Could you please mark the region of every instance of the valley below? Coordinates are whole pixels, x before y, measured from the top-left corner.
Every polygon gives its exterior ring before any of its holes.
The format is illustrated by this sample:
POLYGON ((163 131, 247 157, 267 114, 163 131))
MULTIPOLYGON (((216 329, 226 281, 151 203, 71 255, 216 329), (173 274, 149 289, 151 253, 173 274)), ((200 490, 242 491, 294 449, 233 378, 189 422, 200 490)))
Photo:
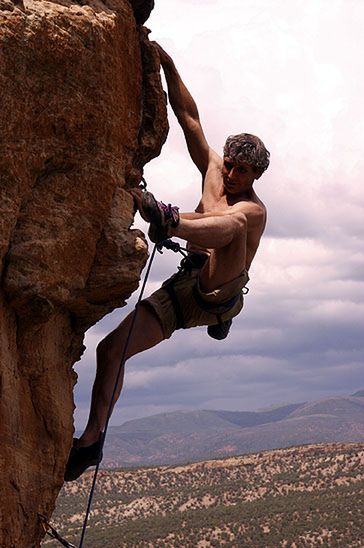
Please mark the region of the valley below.
MULTIPOLYGON (((364 545, 364 443, 337 443, 331 444, 306 445, 178 465, 100 470, 84 545, 88 548, 155 547, 273 547, 360 547, 364 545)), ((70 542, 78 545, 93 475, 92 471, 85 473, 79 480, 64 485, 51 523, 60 534, 70 542)), ((61 544, 45 536, 42 547, 57 548, 61 544)))

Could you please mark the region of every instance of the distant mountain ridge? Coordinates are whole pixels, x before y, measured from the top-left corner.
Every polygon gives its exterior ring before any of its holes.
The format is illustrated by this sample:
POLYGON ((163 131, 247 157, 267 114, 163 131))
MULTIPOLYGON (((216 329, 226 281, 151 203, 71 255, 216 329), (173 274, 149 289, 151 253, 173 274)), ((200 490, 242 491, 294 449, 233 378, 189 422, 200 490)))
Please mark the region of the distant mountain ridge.
POLYGON ((126 422, 120 426, 109 427, 105 448, 103 466, 110 467, 138 466, 168 464, 176 464, 242 454, 306 444, 327 443, 347 443, 364 441, 364 389, 346 397, 331 397, 316 401, 285 405, 273 409, 254 412, 239 412, 219 410, 181 411, 159 414, 126 422))

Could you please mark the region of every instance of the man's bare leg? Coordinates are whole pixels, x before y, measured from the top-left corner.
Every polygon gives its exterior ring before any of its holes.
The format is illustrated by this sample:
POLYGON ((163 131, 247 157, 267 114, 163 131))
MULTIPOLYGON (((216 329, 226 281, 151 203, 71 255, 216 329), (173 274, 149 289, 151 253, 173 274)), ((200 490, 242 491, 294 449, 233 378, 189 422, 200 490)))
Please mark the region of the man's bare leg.
MULTIPOLYGON (((196 245, 211 249, 211 255, 201 272, 200 279, 204 290, 210 291, 239 276, 245 267, 246 227, 246 216, 238 212, 224 215, 208 216, 196 214, 198 218, 184 219, 182 214, 179 226, 172 230, 172 235, 182 238, 196 245)), ((88 446, 97 441, 105 425, 108 410, 122 355, 132 319, 135 312, 132 312, 118 327, 99 343, 97 350, 97 372, 93 388, 89 419, 85 430, 78 442, 78 446, 88 446)), ((163 333, 159 322, 153 313, 145 306, 141 304, 126 353, 126 359, 154 346, 163 340, 163 333)), ((118 399, 122 388, 124 371, 122 371, 113 403, 118 399)))
MULTIPOLYGON (((245 269, 246 249, 247 221, 245 215, 239 212, 229 213, 225 215, 188 219, 181 218, 179 225, 173 229, 171 235, 182 238, 198 246, 210 249, 210 257, 200 272, 200 281, 202 289, 206 291, 211 291, 237 277, 245 269)), ((104 428, 110 403, 124 348, 133 316, 133 312, 111 333, 98 345, 97 354, 97 373, 93 388, 91 408, 88 424, 75 449, 77 453, 71 454, 66 468, 65 479, 71 481, 77 478, 89 466, 96 463, 101 453, 95 454, 97 443, 104 428), (80 453, 87 451, 87 456, 80 453)), ((126 359, 154 346, 164 339, 161 326, 158 320, 146 306, 140 305, 126 354, 126 359)), ((124 370, 122 370, 113 402, 113 406, 121 393, 124 370)))
MULTIPOLYGON (((179 237, 199 246, 210 249, 211 254, 209 259, 201 271, 200 280, 204 290, 210 291, 239 276, 245 267, 246 229, 246 217, 243 213, 230 211, 225 214, 219 211, 216 216, 196 213, 186 214, 187 219, 181 213, 180 224, 171 231, 171 235, 179 237)), ((134 312, 133 312, 112 332, 105 339, 99 343, 97 351, 97 372, 93 388, 89 419, 85 430, 78 442, 78 447, 89 446, 97 441, 104 427, 110 402, 124 347, 134 312)), ((159 321, 147 307, 140 305, 136 321, 129 343, 126 355, 126 360, 132 356, 154 346, 164 339, 159 321), (148 326, 147 334, 144 326, 148 326)), ((113 405, 118 398, 122 388, 124 371, 121 372, 113 405)))
MULTIPOLYGON (((97 348, 97 372, 93 387, 90 412, 88 422, 85 430, 78 442, 77 447, 89 446, 98 441, 106 423, 107 415, 124 348, 135 311, 134 311, 114 330, 101 341, 97 348)), ((161 326, 157 318, 149 308, 142 304, 139 308, 129 342, 126 354, 126 359, 154 346, 164 339, 161 326)), ((113 404, 118 400, 123 384, 124 366, 119 380, 113 404)))

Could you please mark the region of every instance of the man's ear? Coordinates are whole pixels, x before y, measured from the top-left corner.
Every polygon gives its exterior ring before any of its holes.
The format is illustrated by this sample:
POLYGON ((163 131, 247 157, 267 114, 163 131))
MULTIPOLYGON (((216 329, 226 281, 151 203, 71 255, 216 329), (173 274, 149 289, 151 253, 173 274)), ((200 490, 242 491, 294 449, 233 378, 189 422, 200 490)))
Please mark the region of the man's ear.
POLYGON ((256 169, 254 169, 255 176, 255 180, 258 180, 261 176, 264 173, 260 170, 256 169))

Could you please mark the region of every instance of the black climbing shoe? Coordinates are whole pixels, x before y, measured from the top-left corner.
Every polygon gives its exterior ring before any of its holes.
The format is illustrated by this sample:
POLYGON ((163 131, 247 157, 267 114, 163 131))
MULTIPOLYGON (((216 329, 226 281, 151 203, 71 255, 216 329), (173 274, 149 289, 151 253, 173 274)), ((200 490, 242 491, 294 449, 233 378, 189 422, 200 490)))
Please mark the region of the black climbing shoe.
POLYGON ((151 241, 155 243, 159 243, 169 238, 170 236, 170 229, 178 226, 179 218, 178 207, 169 204, 167 205, 162 202, 158 202, 151 192, 145 191, 142 195, 142 206, 144 217, 150 224, 148 234, 151 241))
POLYGON ((76 447, 78 439, 74 437, 73 446, 71 449, 64 476, 64 481, 75 481, 88 467, 96 465, 102 461, 103 455, 101 447, 101 440, 100 440, 89 446, 83 447, 76 447))
POLYGON ((220 323, 213 325, 208 326, 207 331, 209 336, 213 338, 218 340, 222 340, 226 338, 228 335, 232 324, 232 320, 227 320, 220 323))

